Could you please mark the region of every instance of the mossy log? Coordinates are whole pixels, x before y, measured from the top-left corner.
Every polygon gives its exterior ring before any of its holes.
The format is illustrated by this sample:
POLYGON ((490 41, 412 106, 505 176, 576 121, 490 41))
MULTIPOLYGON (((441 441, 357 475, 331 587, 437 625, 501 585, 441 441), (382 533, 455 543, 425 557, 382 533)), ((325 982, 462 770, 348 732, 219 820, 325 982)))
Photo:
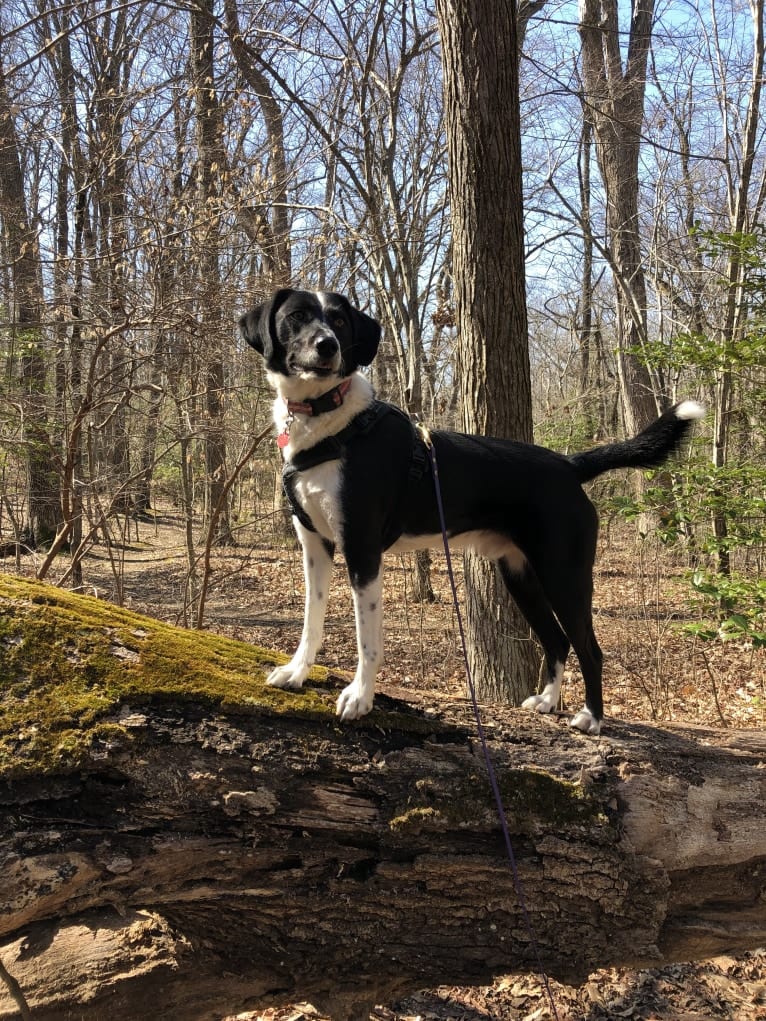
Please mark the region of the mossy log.
MULTIPOLYGON (((363 1017, 372 1005, 434 984, 484 984, 497 974, 536 970, 536 957, 513 882, 471 717, 466 705, 384 690, 368 718, 341 727, 332 712, 338 681, 317 670, 304 693, 272 691, 262 681, 276 654, 205 633, 177 629, 86 597, 0 575, 0 958, 24 991, 35 1021, 78 1019, 193 1021, 295 1000, 309 1000, 339 1019, 363 1017)), ((645 966, 755 948, 766 943, 766 734, 610 722, 597 740, 569 730, 565 720, 487 706, 485 720, 539 956, 548 974, 575 984, 603 965, 645 966)), ((18 1016, 11 997, 0 986, 0 1020, 18 1016)))

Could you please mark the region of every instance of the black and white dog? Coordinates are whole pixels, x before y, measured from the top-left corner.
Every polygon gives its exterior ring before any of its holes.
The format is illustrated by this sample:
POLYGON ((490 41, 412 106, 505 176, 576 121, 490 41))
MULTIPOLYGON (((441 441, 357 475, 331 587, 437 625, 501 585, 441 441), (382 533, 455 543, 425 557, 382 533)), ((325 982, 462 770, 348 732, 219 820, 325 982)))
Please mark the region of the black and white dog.
MULTIPOLYGON (((382 662, 382 553, 439 546, 442 542, 432 475, 422 439, 410 420, 392 405, 376 401, 369 381, 357 370, 374 359, 382 332, 379 324, 336 293, 283 289, 239 320, 244 339, 264 357, 269 382, 276 392, 274 417, 285 462, 284 481, 302 548, 306 584, 303 638, 291 661, 271 672, 267 683, 281 688, 300 689, 321 645, 334 549, 339 546, 346 560, 355 610, 358 663, 354 679, 339 695, 336 711, 342 720, 358 719, 372 708, 376 674, 382 662)), ((528 697, 523 706, 546 714, 557 706, 570 642, 580 662, 586 689, 585 705, 571 721, 573 727, 596 736, 602 722, 602 655, 592 627, 592 573, 597 539, 597 515, 581 484, 611 469, 660 465, 704 411, 696 402, 685 401, 669 409, 637 437, 569 457, 529 444, 440 431, 432 433, 450 542, 497 561, 504 582, 543 646, 548 680, 541 694, 528 697)))

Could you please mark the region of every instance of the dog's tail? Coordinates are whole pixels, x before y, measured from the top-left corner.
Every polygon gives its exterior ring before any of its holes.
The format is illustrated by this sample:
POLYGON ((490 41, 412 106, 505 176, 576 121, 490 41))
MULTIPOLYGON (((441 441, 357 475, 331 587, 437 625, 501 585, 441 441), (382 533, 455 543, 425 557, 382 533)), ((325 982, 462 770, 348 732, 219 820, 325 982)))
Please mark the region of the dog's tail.
POLYGON ((575 468, 580 482, 586 482, 609 470, 620 468, 657 468, 678 447, 694 420, 701 418, 704 414, 704 408, 694 401, 686 400, 673 406, 638 435, 632 439, 603 446, 571 456, 569 460, 575 468))

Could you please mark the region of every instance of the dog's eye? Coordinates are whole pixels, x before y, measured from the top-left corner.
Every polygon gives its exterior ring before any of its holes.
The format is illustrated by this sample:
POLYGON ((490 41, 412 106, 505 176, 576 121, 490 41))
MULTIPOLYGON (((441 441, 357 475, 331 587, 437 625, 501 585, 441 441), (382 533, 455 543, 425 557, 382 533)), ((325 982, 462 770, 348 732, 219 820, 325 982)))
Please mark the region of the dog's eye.
POLYGON ((338 315, 333 317, 332 321, 332 325, 336 328, 342 329, 346 327, 347 323, 345 317, 338 315))
POLYGON ((293 322, 297 323, 301 323, 306 322, 308 318, 308 314, 306 310, 302 309, 296 309, 290 313, 288 318, 293 322))

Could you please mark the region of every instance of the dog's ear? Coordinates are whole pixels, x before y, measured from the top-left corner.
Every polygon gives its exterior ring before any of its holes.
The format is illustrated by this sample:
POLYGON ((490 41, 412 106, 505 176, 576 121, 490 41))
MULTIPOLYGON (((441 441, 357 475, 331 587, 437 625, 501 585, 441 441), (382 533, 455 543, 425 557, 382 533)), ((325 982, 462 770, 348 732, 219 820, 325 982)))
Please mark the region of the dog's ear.
POLYGON ((382 327, 375 319, 349 305, 354 334, 353 355, 357 364, 363 366, 370 365, 377 352, 381 337, 382 327))
POLYGON ((267 302, 256 307, 241 317, 239 321, 239 329, 244 340, 259 353, 265 357, 271 346, 270 331, 270 318, 271 302, 267 302))
POLYGON ((276 342, 273 326, 275 313, 286 298, 291 293, 289 289, 285 288, 276 292, 270 300, 259 305, 241 317, 239 321, 240 332, 244 340, 265 358, 268 363, 272 355, 276 342))

